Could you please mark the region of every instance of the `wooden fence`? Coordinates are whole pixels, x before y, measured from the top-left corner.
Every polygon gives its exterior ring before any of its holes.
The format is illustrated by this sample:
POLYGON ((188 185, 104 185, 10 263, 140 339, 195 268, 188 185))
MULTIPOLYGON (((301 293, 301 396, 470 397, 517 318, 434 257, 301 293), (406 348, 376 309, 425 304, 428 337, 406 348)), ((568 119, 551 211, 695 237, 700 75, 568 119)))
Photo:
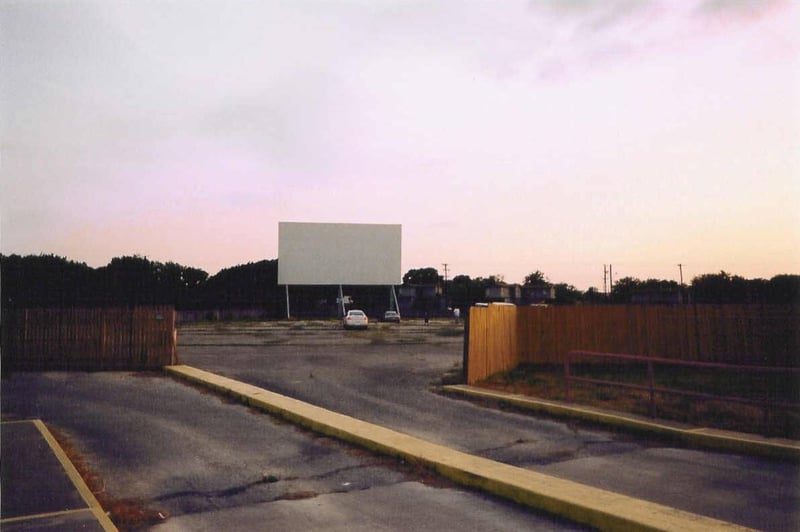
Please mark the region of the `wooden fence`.
POLYGON ((522 363, 563 364, 566 353, 572 350, 582 350, 662 357, 691 361, 778 366, 797 366, 800 362, 800 315, 796 306, 761 305, 601 305, 526 307, 490 305, 470 308, 469 321, 468 348, 465 360, 467 383, 474 383, 498 372, 507 371, 522 363))
POLYGON ((174 307, 138 307, 134 308, 93 308, 25 309, 4 310, 2 316, 2 357, 4 370, 138 370, 155 369, 177 362, 175 315, 174 307))

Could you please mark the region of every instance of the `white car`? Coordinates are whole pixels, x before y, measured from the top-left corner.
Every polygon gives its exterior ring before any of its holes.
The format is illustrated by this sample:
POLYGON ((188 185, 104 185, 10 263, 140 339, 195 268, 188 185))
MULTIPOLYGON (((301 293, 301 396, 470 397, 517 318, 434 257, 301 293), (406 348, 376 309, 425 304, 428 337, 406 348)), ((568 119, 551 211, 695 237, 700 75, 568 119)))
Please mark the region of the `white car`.
POLYGON ((349 310, 343 320, 343 327, 346 329, 358 329, 356 328, 364 329, 368 329, 368 318, 366 314, 361 310, 349 310))

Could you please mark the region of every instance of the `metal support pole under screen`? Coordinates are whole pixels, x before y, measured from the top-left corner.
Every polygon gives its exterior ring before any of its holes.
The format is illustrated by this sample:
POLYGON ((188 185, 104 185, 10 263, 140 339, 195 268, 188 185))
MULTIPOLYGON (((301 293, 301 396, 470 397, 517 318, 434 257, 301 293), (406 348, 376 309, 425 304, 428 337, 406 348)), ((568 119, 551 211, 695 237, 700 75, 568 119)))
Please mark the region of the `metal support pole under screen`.
POLYGON ((394 285, 392 285, 391 288, 391 295, 394 306, 394 308, 397 312, 399 317, 400 315, 400 310, 399 305, 396 294, 394 285))

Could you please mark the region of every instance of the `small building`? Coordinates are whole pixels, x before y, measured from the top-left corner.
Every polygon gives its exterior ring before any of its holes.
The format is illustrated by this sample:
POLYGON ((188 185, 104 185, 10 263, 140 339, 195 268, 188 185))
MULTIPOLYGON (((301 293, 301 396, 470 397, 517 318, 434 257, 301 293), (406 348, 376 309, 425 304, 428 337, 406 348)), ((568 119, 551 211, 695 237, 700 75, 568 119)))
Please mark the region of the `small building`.
POLYGON ((506 284, 505 283, 485 288, 485 298, 488 302, 503 303, 510 303, 521 305, 549 303, 556 299, 555 288, 550 286, 524 286, 517 284, 506 284))
POLYGON ((549 286, 522 286, 524 304, 537 304, 548 303, 554 301, 556 297, 555 287, 549 286))
POLYGON ((485 290, 485 299, 489 302, 518 303, 522 296, 522 287, 518 284, 507 284, 503 283, 488 287, 485 290))

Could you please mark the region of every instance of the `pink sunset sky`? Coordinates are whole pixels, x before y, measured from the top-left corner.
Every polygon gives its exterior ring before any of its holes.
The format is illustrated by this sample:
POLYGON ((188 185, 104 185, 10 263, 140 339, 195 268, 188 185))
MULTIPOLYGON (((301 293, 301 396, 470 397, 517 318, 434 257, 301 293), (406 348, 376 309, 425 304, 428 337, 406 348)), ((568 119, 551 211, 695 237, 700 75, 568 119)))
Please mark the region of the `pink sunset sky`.
POLYGON ((5 254, 53 253, 97 267, 117 256, 137 254, 216 272, 223 267, 278 257, 278 221, 403 224, 402 270, 448 264, 448 275, 501 276, 520 283, 528 273, 541 269, 551 281, 603 288, 603 264, 613 264, 614 277, 678 279, 680 262, 687 283, 695 275, 724 271, 750 278, 800 271, 800 2, 729 0, 355 1, 50 1, 6 0, 0 3, 0 113, 1 156, 0 251, 5 254))

